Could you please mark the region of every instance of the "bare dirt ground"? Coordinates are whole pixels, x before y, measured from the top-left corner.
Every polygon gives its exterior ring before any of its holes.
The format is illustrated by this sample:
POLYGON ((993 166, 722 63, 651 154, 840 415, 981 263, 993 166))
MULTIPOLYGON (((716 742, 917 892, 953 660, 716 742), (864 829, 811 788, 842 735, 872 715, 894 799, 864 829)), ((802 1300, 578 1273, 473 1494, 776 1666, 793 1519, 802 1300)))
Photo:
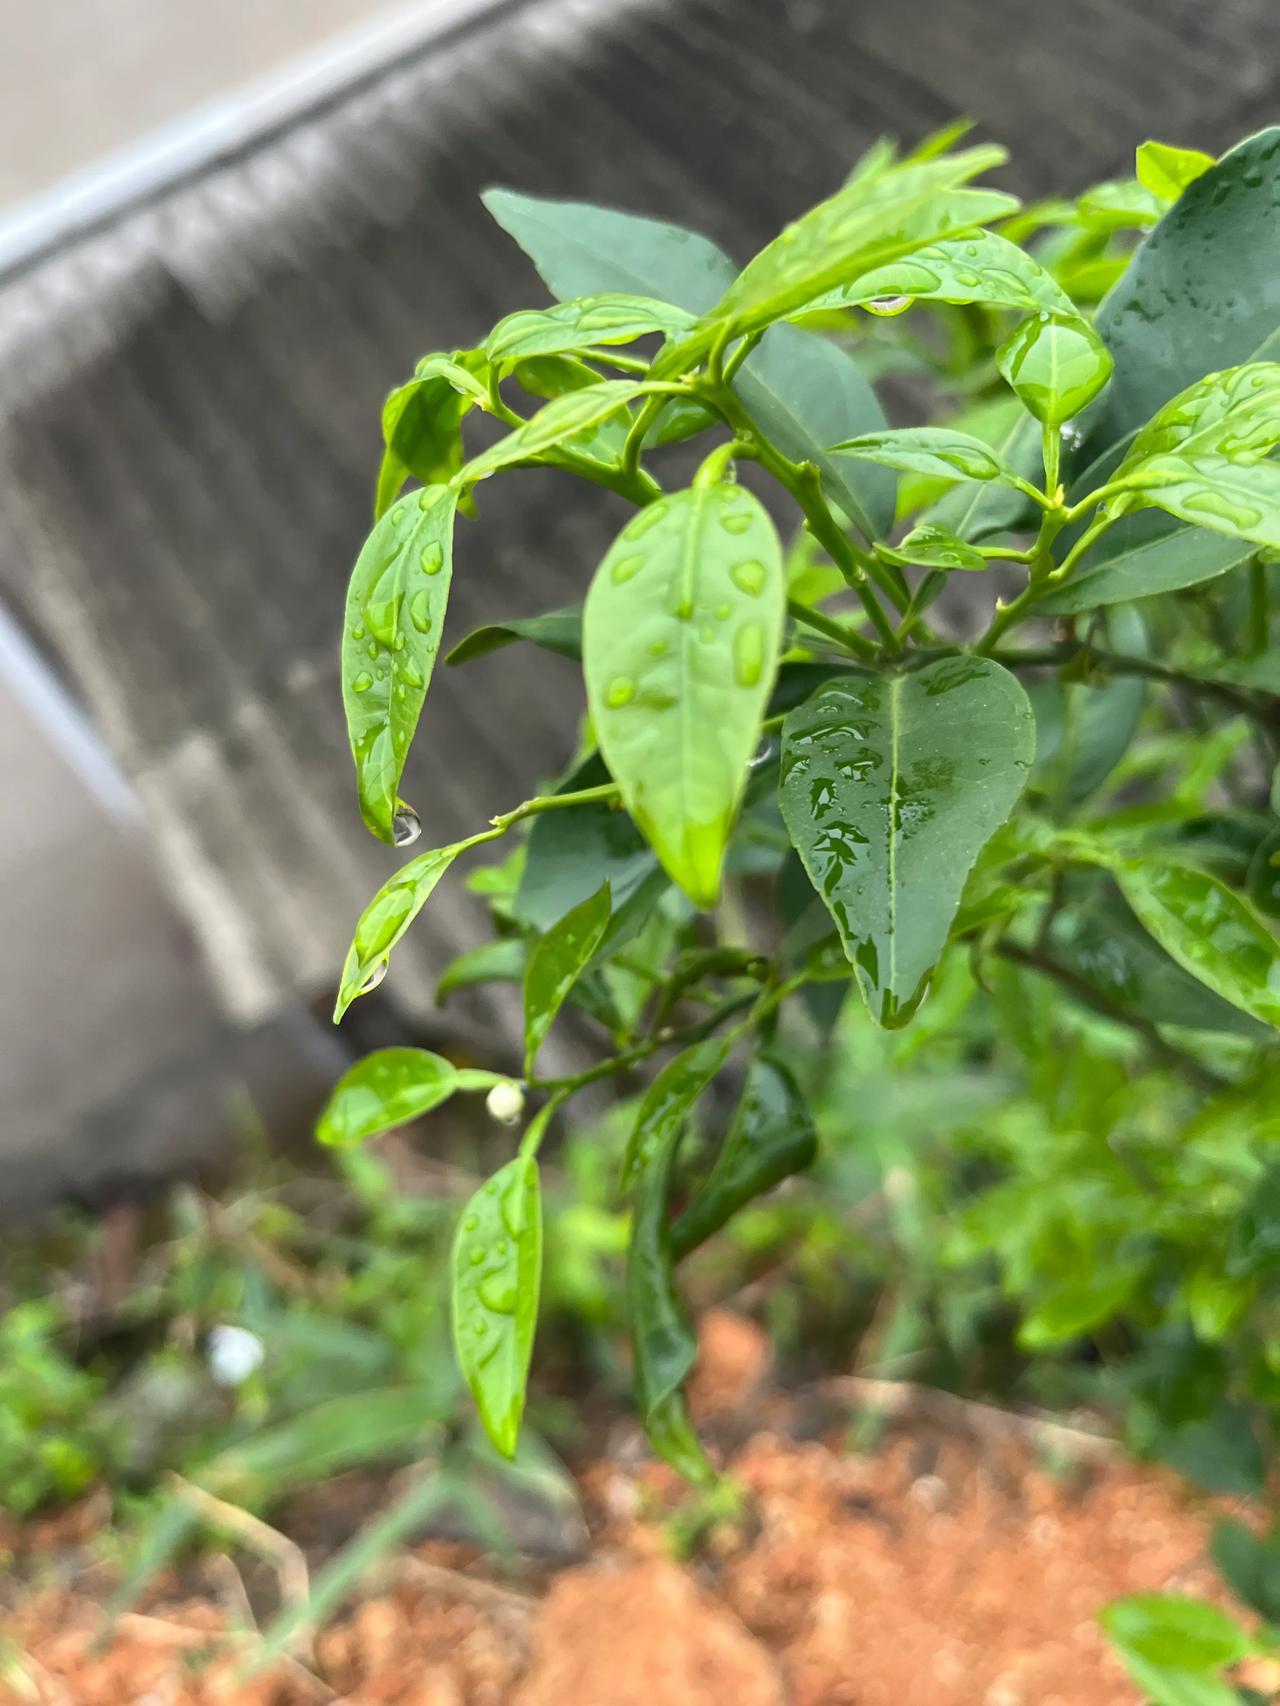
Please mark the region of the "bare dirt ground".
MULTIPOLYGON (((748 1498, 743 1516, 709 1531, 684 1563, 670 1552, 686 1497, 674 1477, 619 1436, 619 1449, 580 1469, 579 1486, 593 1541, 586 1563, 517 1581, 495 1581, 473 1549, 429 1541, 400 1556, 343 1615, 286 1663, 246 1681, 240 1668, 254 1641, 235 1567, 223 1559, 202 1565, 205 1592, 170 1578, 100 1646, 101 1598, 59 1586, 27 1592, 6 1632, 23 1657, 23 1685, 0 1698, 56 1706, 306 1706, 317 1701, 359 1706, 933 1706, 1132 1706, 1138 1697, 1103 1643, 1095 1613, 1119 1594, 1160 1589, 1222 1597, 1204 1553, 1214 1510, 1170 1476, 1083 1442, 1074 1466, 1043 1467, 1047 1439, 1033 1424, 1005 1427, 981 1408, 908 1402, 872 1455, 851 1451, 836 1392, 787 1397, 768 1391, 756 1329, 723 1314, 706 1323, 696 1410, 748 1498)), ((10 1540, 54 1555, 94 1519, 82 1510, 10 1540)), ((1242 1677, 1265 1692, 1280 1686, 1280 1675, 1242 1677)))

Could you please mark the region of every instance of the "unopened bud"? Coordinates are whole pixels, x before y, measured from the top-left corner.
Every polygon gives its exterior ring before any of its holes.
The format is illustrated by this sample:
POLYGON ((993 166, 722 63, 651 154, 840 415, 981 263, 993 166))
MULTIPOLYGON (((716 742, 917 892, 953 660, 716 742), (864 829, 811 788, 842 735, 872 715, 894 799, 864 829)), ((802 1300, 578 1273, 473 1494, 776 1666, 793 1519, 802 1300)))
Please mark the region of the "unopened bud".
POLYGON ((519 1084, 510 1080, 502 1080, 490 1089, 486 1101, 487 1111, 493 1119, 504 1125, 514 1125, 520 1120, 525 1106, 524 1092, 519 1084))

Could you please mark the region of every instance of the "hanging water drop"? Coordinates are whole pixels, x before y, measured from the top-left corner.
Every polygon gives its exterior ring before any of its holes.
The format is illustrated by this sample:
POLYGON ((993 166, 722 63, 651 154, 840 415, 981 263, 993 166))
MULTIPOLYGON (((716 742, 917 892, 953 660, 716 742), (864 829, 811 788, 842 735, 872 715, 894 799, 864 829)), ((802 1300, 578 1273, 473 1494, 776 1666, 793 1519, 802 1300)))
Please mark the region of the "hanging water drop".
POLYGON ((864 304, 867 311, 881 317, 891 317, 905 312, 912 304, 914 299, 908 295, 898 294, 872 298, 864 304))
POLYGON ((359 987, 358 994, 363 995, 369 993, 378 987, 384 979, 388 971, 389 961, 384 958, 376 963, 364 981, 359 987))
POLYGON ((358 694, 365 692, 373 685, 373 676, 366 671, 361 671, 352 678, 350 683, 351 691, 358 694))
POLYGON ((393 817, 393 842, 396 847, 404 847, 412 844, 420 837, 422 830, 421 822, 414 809, 402 803, 397 808, 393 817))
POLYGON ((620 708, 632 702, 636 694, 636 683, 632 677, 620 676, 613 679, 608 685, 605 696, 605 704, 611 708, 620 708))

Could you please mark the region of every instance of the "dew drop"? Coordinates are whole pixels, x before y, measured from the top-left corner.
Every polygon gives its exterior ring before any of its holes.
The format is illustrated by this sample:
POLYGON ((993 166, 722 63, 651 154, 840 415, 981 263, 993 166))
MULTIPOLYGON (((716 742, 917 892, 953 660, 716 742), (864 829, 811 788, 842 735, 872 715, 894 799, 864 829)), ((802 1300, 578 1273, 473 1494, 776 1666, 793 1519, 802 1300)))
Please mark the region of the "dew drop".
POLYGON ((908 295, 899 294, 873 298, 863 304, 868 312, 883 317, 889 317, 903 313, 911 306, 914 299, 908 295))
POLYGON ((730 571, 730 578, 741 591, 750 596, 758 596, 763 589, 767 579, 768 572, 764 563, 754 558, 733 566, 730 571))
POLYGON ((735 680, 740 687, 749 688, 758 684, 763 673, 764 661, 764 628, 758 623, 750 622, 742 625, 734 634, 733 651, 735 680))
POLYGON ((751 512, 736 506, 728 512, 720 516, 720 523, 724 530, 732 535, 741 535, 751 528, 753 521, 753 516, 751 512))
POLYGON ((389 519, 391 527, 399 527, 403 524, 405 512, 402 508, 395 508, 390 512, 389 519))
POLYGON ((402 804, 393 815, 393 841, 396 848, 410 845, 418 839, 422 831, 421 821, 413 809, 402 804))
POLYGON ((371 660, 375 660, 378 658, 380 649, 376 642, 370 640, 366 647, 366 653, 371 660))
POLYGON ((357 625, 351 631, 351 636, 353 640, 358 641, 364 639, 366 630, 362 625, 357 625))
POLYGON ((644 565, 646 558, 640 554, 632 554, 618 559, 611 567, 610 578, 615 585, 623 585, 632 579, 644 565))
POLYGON ((435 575, 439 573, 443 565, 444 554, 442 545, 438 542, 433 542, 424 548, 420 556, 419 563, 423 572, 428 575, 435 575))
POLYGON ((419 496, 419 507, 421 511, 427 511, 433 506, 433 498, 430 489, 421 492, 419 496))
POLYGON ((472 1249, 469 1254, 469 1261, 472 1266, 479 1266, 484 1262, 486 1254, 485 1250, 481 1247, 477 1246, 472 1249))
POLYGON ((715 612, 717 619, 722 621, 729 619, 732 613, 732 606, 727 602, 723 602, 716 607, 715 612))
POLYGON ((679 621, 689 621, 694 613, 694 602, 690 599, 684 598, 677 603, 673 612, 679 621))
POLYGON ((373 676, 366 671, 362 671, 352 678, 350 685, 352 692, 359 694, 368 691, 373 684, 373 676))
POLYGON ((403 681, 410 687, 419 688, 424 685, 424 678, 417 665, 411 657, 406 657, 401 661, 400 670, 403 681))
POLYGON ((646 506, 628 525, 624 532, 624 536, 629 539, 641 538, 660 522, 667 512, 667 505, 661 501, 646 506))
POLYGON ((429 631, 432 625, 430 594, 424 589, 414 594, 409 603, 409 614, 414 627, 424 634, 429 631))
POLYGON ((463 1220, 463 1230, 467 1232, 473 1232, 477 1230, 479 1226, 479 1217, 474 1214, 470 1214, 463 1220))
POLYGON ((358 993, 362 995, 366 994, 377 988, 385 978, 389 965, 388 959, 384 958, 376 963, 364 981, 359 987, 358 993))
POLYGON ((477 1288, 479 1297, 483 1304, 494 1313, 510 1315, 515 1313, 518 1295, 517 1287, 513 1278, 505 1274, 495 1274, 482 1279, 477 1288))
POLYGON ((606 705, 612 708, 620 708, 632 702, 636 694, 636 683, 632 677, 620 676, 613 679, 608 685, 605 696, 606 705))
POLYGON ((664 639, 656 639, 649 644, 648 650, 650 655, 656 657, 664 656, 669 650, 668 642, 664 639))

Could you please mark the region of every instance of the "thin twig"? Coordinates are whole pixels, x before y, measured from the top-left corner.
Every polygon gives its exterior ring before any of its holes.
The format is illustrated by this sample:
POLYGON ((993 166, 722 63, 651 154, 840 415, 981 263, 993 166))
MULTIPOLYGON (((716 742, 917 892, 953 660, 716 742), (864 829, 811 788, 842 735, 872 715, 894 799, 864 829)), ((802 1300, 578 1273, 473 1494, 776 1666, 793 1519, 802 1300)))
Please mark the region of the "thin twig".
POLYGON ((277 1572, 281 1601, 291 1605, 305 1603, 310 1597, 309 1571, 304 1553, 293 1540, 241 1507, 218 1498, 200 1486, 175 1474, 168 1478, 175 1491, 207 1521, 233 1534, 270 1563, 277 1572))

